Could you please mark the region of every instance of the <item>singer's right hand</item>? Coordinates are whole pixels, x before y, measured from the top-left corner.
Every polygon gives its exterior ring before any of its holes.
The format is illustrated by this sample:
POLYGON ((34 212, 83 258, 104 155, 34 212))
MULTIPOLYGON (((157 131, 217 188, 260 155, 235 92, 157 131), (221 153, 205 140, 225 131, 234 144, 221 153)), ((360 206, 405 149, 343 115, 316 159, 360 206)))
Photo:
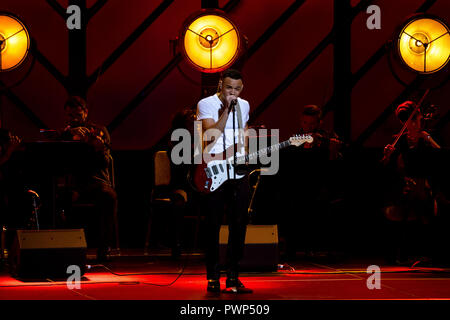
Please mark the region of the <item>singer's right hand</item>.
POLYGON ((228 109, 232 109, 231 108, 233 105, 233 101, 236 101, 237 103, 237 97, 234 95, 228 95, 227 97, 226 95, 225 101, 226 99, 228 109))

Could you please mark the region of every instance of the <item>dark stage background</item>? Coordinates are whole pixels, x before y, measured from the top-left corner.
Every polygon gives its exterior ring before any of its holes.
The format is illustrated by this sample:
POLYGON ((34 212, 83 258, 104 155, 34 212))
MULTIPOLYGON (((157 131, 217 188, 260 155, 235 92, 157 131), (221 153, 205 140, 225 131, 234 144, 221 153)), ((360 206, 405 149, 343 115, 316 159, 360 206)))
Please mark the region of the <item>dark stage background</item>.
MULTIPOLYGON (((446 0, 349 1, 353 9, 340 14, 355 15, 346 39, 350 41, 347 48, 340 48, 342 31, 336 33, 334 11, 336 0, 287 1, 257 0, 228 1, 220 0, 219 7, 224 8, 248 40, 247 56, 241 63, 246 85, 241 96, 250 102, 252 124, 280 130, 281 140, 295 133, 299 110, 308 103, 323 106, 326 113, 324 124, 326 129, 338 132, 348 145, 342 162, 329 164, 332 174, 327 177, 333 183, 336 196, 332 212, 312 228, 321 242, 338 244, 341 249, 362 253, 380 249, 385 242, 383 217, 380 210, 382 192, 386 186, 378 163, 384 145, 392 142, 400 127, 392 112, 383 113, 406 89, 395 80, 388 66, 387 54, 383 54, 383 47, 404 19, 418 10, 437 15, 449 22, 450 2, 446 0), (373 3, 381 8, 381 30, 368 30, 366 8, 373 3), (340 88, 354 81, 348 101, 340 98, 340 88), (341 71, 347 64, 352 74, 341 71), (339 55, 333 52, 339 47, 339 55)), ((84 1, 28 0, 1 0, 0 9, 14 13, 25 22, 34 41, 34 48, 24 66, 16 73, 25 72, 33 55, 36 60, 30 75, 18 86, 6 92, 1 111, 2 125, 27 141, 39 138, 39 128, 60 128, 63 123, 63 105, 69 92, 85 92, 90 106, 90 119, 110 128, 116 171, 116 181, 119 200, 120 238, 122 247, 140 248, 144 245, 147 217, 146 207, 152 184, 152 157, 157 145, 169 130, 173 116, 185 107, 194 107, 201 96, 201 74, 184 61, 175 61, 169 42, 178 36, 183 22, 189 15, 201 8, 201 1, 164 1, 132 0, 86 1, 90 19, 86 29, 86 48, 69 48, 70 38, 65 22, 67 5, 84 1), (144 23, 146 28, 138 29, 144 23)), ((290 180, 288 175, 263 178, 255 204, 256 215, 262 223, 274 223, 282 213, 296 215, 302 212, 284 212, 279 186, 303 183, 290 180)), ((429 129, 443 147, 450 145, 448 120, 450 83, 428 94, 427 101, 438 106, 440 116, 429 129)), ((186 224, 186 237, 191 239, 193 226, 186 224)), ((449 174, 443 160, 442 177, 449 174)), ((418 100, 416 92, 404 96, 418 100)), ((305 228, 299 224, 299 234, 305 228)))

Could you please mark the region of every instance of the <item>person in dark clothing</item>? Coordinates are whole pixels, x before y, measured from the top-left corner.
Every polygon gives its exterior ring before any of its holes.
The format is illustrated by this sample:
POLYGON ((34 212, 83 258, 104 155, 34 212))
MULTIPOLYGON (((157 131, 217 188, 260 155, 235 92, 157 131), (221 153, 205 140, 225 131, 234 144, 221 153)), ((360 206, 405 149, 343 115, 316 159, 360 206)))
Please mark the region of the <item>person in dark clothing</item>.
MULTIPOLYGON (((186 163, 176 164, 172 161, 170 161, 171 178, 169 188, 169 195, 172 204, 171 209, 172 214, 170 219, 173 223, 171 242, 172 256, 175 257, 180 257, 182 246, 182 234, 183 228, 182 219, 188 208, 188 202, 193 196, 188 181, 188 175, 191 165, 186 163)), ((181 129, 186 130, 192 138, 195 118, 195 110, 190 108, 186 108, 176 114, 173 119, 170 132, 172 133, 176 130, 181 129)), ((174 147, 174 143, 171 139, 168 143, 169 149, 169 157, 172 157, 172 151, 174 147)), ((181 157, 184 155, 176 155, 181 157)))
POLYGON ((8 130, 0 128, 0 212, 1 224, 3 225, 6 219, 5 214, 7 211, 8 197, 7 172, 8 161, 9 161, 13 152, 17 149, 21 142, 20 138, 14 135, 8 130))
POLYGON ((9 166, 11 157, 14 151, 17 150, 22 140, 17 136, 13 135, 10 131, 0 127, 0 229, 0 258, 4 259, 4 251, 9 245, 10 239, 6 237, 6 231, 15 223, 11 206, 12 198, 17 198, 17 194, 20 194, 17 189, 14 177, 7 174, 11 171, 9 166))
MULTIPOLYGON (((85 143, 90 146, 92 151, 90 159, 86 159, 89 165, 84 171, 73 174, 71 184, 72 188, 70 195, 69 202, 81 201, 94 202, 98 215, 95 219, 99 227, 96 242, 98 250, 97 257, 100 261, 106 259, 109 252, 113 236, 113 222, 117 213, 117 195, 114 189, 113 162, 110 150, 111 146, 110 136, 107 129, 88 120, 88 108, 86 103, 82 98, 75 96, 71 96, 67 101, 64 107, 66 119, 66 127, 59 132, 60 139, 68 141, 79 141, 85 143)), ((75 218, 68 213, 67 218, 75 218)))
POLYGON ((397 107, 396 115, 402 124, 406 125, 405 133, 399 138, 396 146, 388 145, 384 148, 384 156, 382 162, 390 177, 388 195, 390 199, 387 199, 388 204, 384 209, 384 213, 391 231, 392 243, 392 252, 389 256, 389 261, 394 260, 397 264, 410 263, 430 260, 431 252, 431 227, 436 211, 435 199, 430 181, 430 168, 424 164, 429 150, 441 148, 427 131, 423 130, 423 117, 413 101, 406 101, 397 107))
POLYGON ((334 133, 329 133, 322 128, 322 111, 317 105, 306 105, 300 113, 298 134, 307 134, 313 137, 313 143, 305 143, 299 147, 291 146, 280 152, 280 176, 285 182, 282 196, 285 200, 285 208, 281 217, 280 226, 280 235, 284 241, 284 259, 289 260, 295 260, 297 251, 304 251, 307 256, 313 255, 315 250, 324 248, 318 248, 319 245, 324 246, 329 244, 321 243, 325 238, 325 230, 329 222, 326 216, 329 204, 328 186, 329 178, 329 161, 341 158, 340 150, 341 142, 334 133))

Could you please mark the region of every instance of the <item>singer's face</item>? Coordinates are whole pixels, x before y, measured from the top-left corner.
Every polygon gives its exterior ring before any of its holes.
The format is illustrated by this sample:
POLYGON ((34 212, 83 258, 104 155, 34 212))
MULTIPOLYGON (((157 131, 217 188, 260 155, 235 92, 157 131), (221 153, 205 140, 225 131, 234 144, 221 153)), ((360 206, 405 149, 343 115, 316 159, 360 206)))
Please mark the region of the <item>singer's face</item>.
POLYGON ((221 95, 225 98, 229 96, 234 96, 235 98, 239 97, 239 96, 242 91, 243 87, 243 83, 241 79, 236 80, 229 77, 227 77, 223 79, 221 87, 221 95))
POLYGON ((80 107, 73 108, 67 107, 65 109, 66 123, 71 126, 73 127, 82 125, 86 122, 88 111, 80 107))

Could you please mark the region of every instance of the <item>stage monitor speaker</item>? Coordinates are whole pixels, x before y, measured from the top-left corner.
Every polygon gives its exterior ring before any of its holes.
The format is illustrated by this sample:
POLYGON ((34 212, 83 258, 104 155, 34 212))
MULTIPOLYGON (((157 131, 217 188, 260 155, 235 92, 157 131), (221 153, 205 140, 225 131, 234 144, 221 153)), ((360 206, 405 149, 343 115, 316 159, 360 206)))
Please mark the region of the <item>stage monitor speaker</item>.
POLYGON ((61 229, 57 230, 17 230, 16 236, 9 257, 10 270, 13 276, 24 279, 43 279, 47 278, 56 279, 66 279, 71 275, 67 273, 67 268, 72 265, 77 265, 80 269, 80 276, 85 273, 86 264, 87 246, 83 229, 61 229))
MULTIPOLYGON (((244 256, 240 263, 240 269, 248 271, 261 271, 265 270, 270 271, 276 271, 278 267, 278 259, 279 255, 278 248, 278 232, 277 225, 248 225, 247 227, 244 251, 244 256)), ((223 268, 225 265, 228 239, 228 225, 222 225, 221 227, 219 240, 220 260, 220 264, 223 268)))

